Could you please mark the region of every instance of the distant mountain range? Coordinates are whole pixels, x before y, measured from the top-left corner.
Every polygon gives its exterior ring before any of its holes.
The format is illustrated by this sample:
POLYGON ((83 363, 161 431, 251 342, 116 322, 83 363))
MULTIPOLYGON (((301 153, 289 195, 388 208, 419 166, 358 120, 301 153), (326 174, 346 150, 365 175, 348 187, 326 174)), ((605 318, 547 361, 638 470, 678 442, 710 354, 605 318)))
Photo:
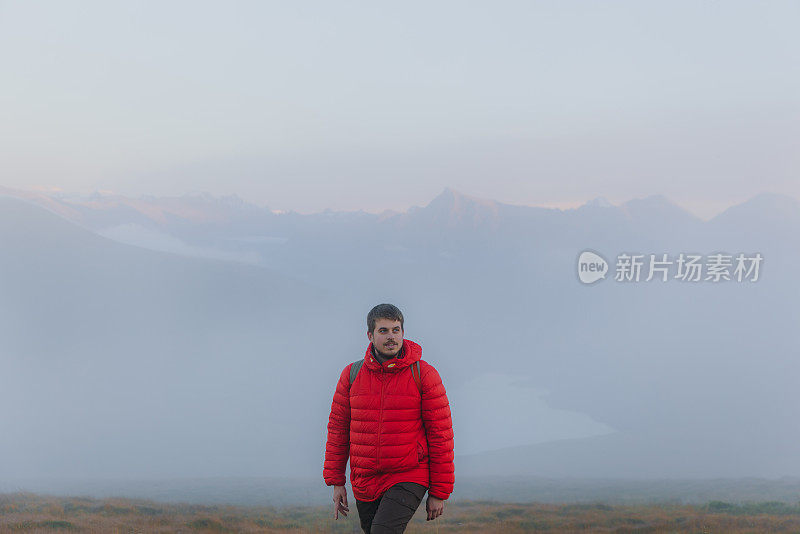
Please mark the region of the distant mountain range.
POLYGON ((136 199, 117 195, 94 194, 88 197, 77 197, 53 193, 31 192, 0 188, 0 194, 30 201, 103 236, 128 244, 190 256, 215 258, 269 265, 275 248, 291 240, 326 236, 331 232, 360 235, 369 234, 372 226, 396 231, 425 233, 424 239, 433 239, 445 231, 449 238, 463 234, 470 239, 490 236, 497 231, 547 241, 553 236, 563 241, 564 233, 584 236, 588 231, 594 239, 604 239, 609 232, 625 232, 626 239, 651 240, 676 235, 682 238, 705 233, 741 235, 750 234, 758 235, 778 221, 794 228, 800 227, 800 203, 794 198, 777 194, 763 193, 741 204, 731 207, 706 223, 661 195, 654 195, 615 206, 599 197, 573 210, 510 205, 469 196, 447 188, 425 207, 414 207, 403 213, 388 211, 376 215, 363 212, 337 212, 329 210, 311 215, 277 212, 245 201, 237 196, 215 197, 205 192, 175 197, 144 196, 136 199))
POLYGON ((599 198, 572 210, 517 206, 470 197, 448 188, 426 205, 402 213, 324 212, 315 214, 279 213, 230 197, 127 198, 101 195, 80 199, 2 189, 0 201, 0 350, 4 365, 0 399, 9 409, 0 414, 0 476, 69 475, 115 476, 316 475, 321 468, 326 423, 335 381, 344 366, 364 355, 366 311, 377 302, 395 302, 406 312, 406 336, 423 344, 423 357, 439 369, 450 395, 456 433, 457 474, 526 474, 546 476, 800 476, 800 454, 790 446, 800 438, 797 416, 800 349, 794 335, 800 286, 794 273, 800 259, 795 237, 800 229, 800 205, 794 198, 764 193, 705 222, 658 195, 614 206, 599 198), (621 253, 762 253, 764 260, 759 282, 617 282, 611 277, 587 287, 576 276, 577 256, 589 248, 612 262, 621 253))

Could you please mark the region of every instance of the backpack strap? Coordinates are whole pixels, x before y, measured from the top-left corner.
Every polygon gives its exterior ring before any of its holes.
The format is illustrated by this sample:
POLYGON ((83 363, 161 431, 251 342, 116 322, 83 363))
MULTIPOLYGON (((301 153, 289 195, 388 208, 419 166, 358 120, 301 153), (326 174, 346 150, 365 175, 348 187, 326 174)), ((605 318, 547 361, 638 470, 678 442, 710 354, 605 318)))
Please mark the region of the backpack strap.
POLYGON ((412 375, 417 386, 422 395, 422 386, 421 379, 420 364, 418 360, 412 364, 411 369, 412 375))
POLYGON ((350 370, 350 385, 352 385, 358 373, 364 362, 364 358, 360 360, 352 363, 350 370))

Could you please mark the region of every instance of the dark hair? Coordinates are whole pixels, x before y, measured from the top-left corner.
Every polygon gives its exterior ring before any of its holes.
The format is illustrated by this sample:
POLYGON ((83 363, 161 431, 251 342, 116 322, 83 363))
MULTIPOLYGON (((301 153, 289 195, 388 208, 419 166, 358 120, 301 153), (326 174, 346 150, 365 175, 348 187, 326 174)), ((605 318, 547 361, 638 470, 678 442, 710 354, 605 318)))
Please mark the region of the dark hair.
POLYGON ((374 332, 376 320, 379 319, 387 319, 399 321, 402 329, 403 327, 404 320, 402 312, 396 306, 386 303, 378 305, 371 309, 367 316, 367 322, 368 332, 374 332))

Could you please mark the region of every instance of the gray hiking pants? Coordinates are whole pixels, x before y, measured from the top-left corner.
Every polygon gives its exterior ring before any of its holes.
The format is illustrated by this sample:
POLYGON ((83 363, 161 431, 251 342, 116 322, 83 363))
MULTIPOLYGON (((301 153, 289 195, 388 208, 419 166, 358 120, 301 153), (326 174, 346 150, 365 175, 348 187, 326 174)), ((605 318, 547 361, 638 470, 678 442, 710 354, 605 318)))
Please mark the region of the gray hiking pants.
POLYGON ((428 488, 420 484, 409 482, 402 482, 392 486, 380 497, 374 501, 360 501, 356 499, 356 503, 362 529, 365 534, 402 534, 416 511, 428 488))

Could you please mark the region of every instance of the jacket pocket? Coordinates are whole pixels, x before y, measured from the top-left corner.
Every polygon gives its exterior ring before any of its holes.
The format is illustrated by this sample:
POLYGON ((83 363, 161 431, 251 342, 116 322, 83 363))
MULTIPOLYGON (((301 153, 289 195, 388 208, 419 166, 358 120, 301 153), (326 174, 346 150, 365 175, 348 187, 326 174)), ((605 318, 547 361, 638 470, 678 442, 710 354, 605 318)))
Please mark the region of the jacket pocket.
POLYGON ((421 463, 425 460, 425 455, 424 448, 420 442, 417 442, 417 448, 418 462, 421 463))

